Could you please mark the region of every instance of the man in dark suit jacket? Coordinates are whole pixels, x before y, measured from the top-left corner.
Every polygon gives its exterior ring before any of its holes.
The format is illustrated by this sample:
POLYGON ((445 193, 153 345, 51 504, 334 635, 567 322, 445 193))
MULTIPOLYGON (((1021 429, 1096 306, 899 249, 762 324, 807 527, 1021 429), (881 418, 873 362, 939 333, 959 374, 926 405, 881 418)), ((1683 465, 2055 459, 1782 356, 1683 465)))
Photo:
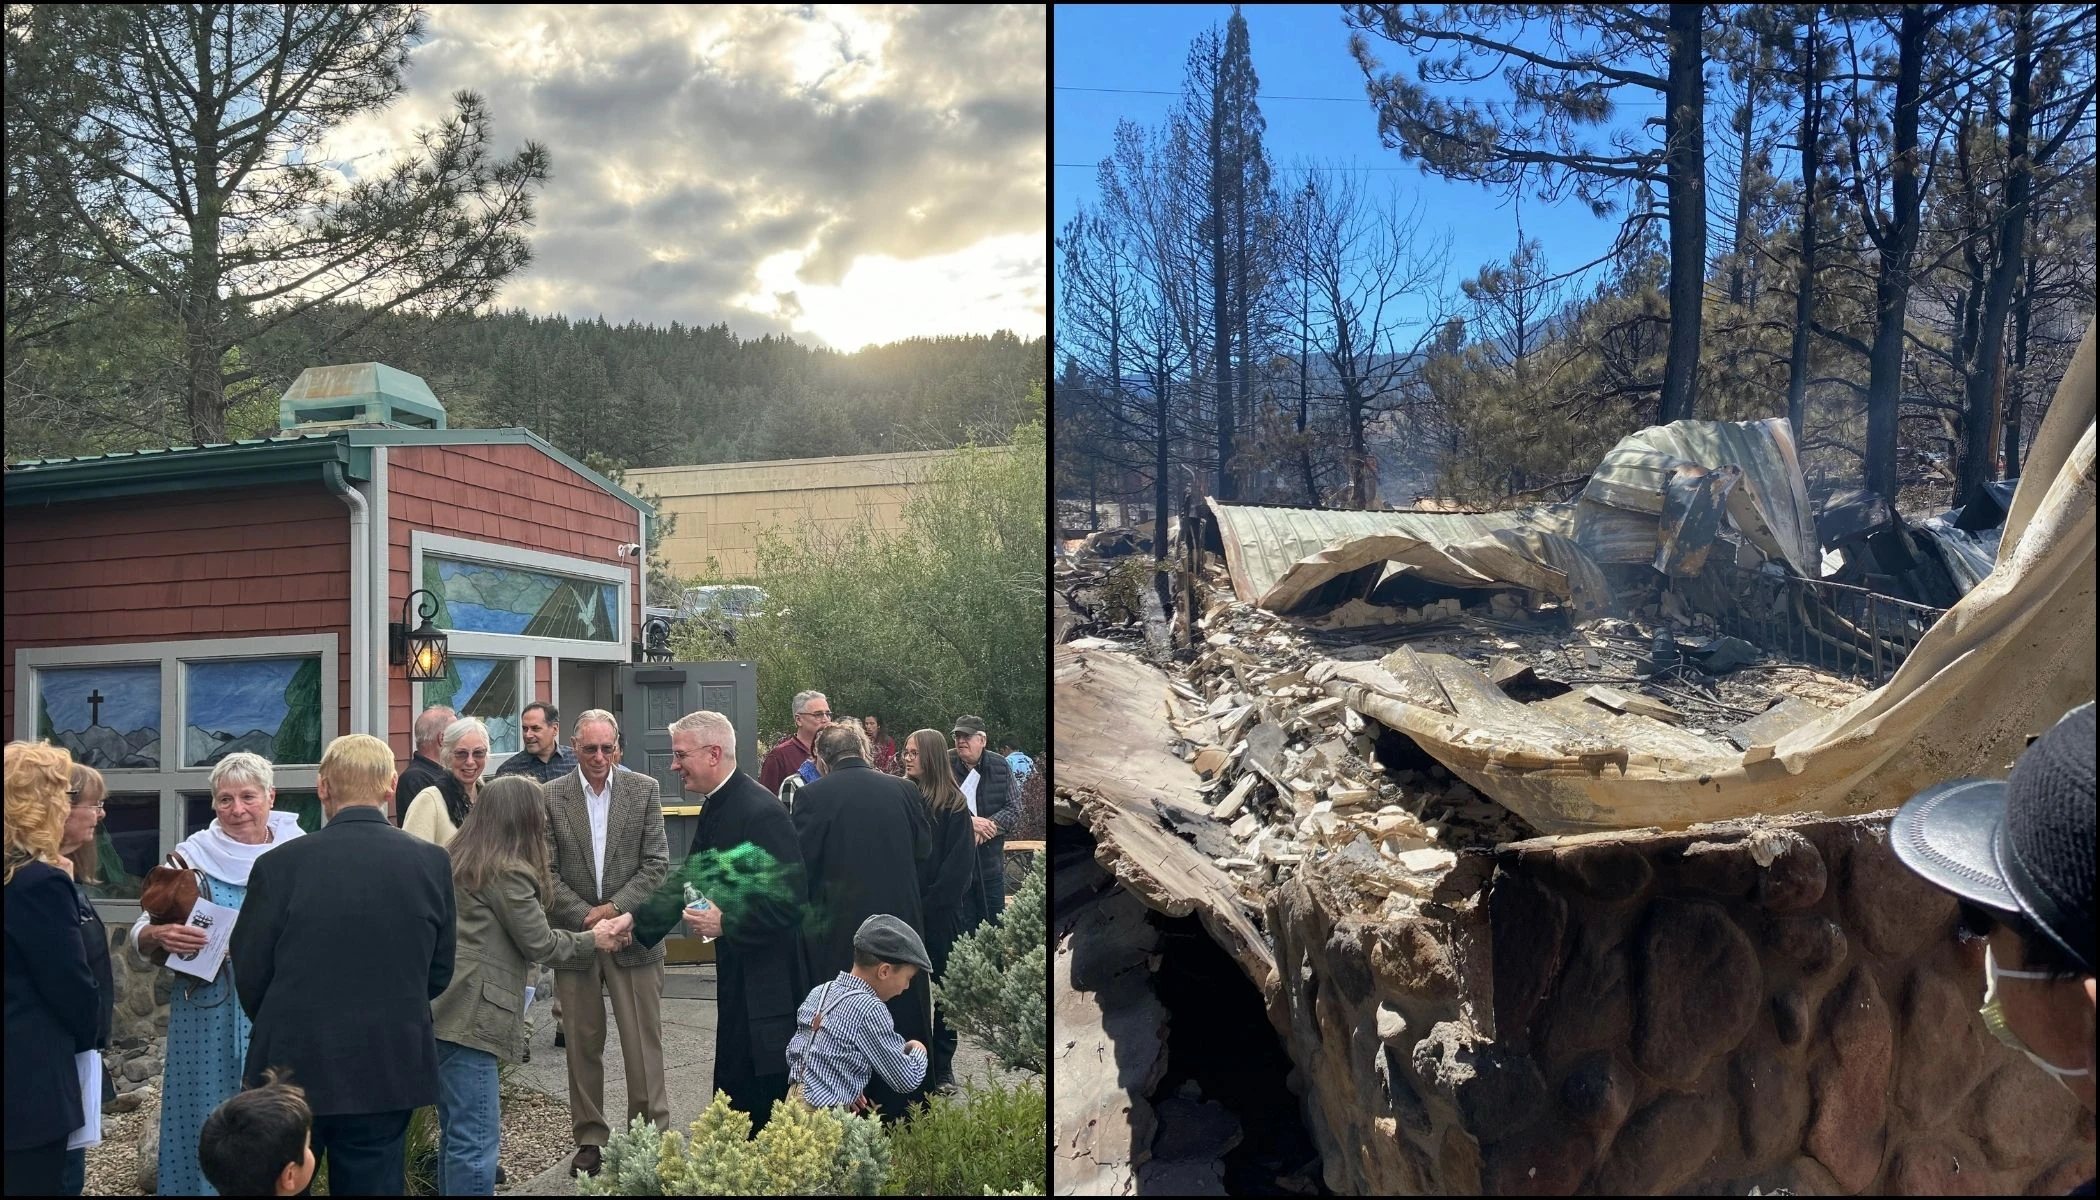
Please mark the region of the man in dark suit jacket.
POLYGON ((404 1189, 404 1137, 412 1111, 438 1099, 438 1067, 430 1004, 453 977, 456 928, 450 857, 443 849, 405 833, 386 820, 395 778, 393 751, 377 738, 356 733, 335 739, 321 758, 317 788, 326 821, 322 829, 263 854, 255 863, 229 948, 239 1002, 254 1023, 244 1073, 250 1087, 271 1067, 302 1088, 313 1115, 311 1142, 316 1160, 327 1157, 331 1194, 401 1195, 404 1189))
POLYGON ((727 1094, 731 1106, 750 1115, 755 1132, 768 1124, 773 1104, 787 1094, 786 1047, 794 1032, 797 1006, 810 985, 801 934, 804 887, 800 847, 785 809, 770 792, 736 768, 734 727, 724 715, 702 709, 669 724, 674 765, 688 794, 705 798, 688 854, 687 871, 676 873, 636 918, 636 940, 651 944, 682 921, 691 934, 716 939, 717 1003, 714 1086, 727 1094), (711 906, 704 910, 684 910, 680 875, 690 875, 711 906), (724 856, 760 850, 769 862, 738 862, 725 868, 724 856))
MULTIPOLYGON (((931 851, 930 814, 913 783, 875 771, 864 758, 865 736, 858 728, 834 725, 817 734, 813 753, 825 775, 798 793, 792 815, 808 876, 814 927, 808 939, 812 977, 821 982, 853 967, 853 936, 869 915, 897 916, 924 939, 925 931, 917 873, 919 864, 931 851)), ((899 1036, 929 1045, 932 1039, 931 985, 922 971, 904 992, 886 1002, 899 1036)), ((888 1116, 901 1116, 908 1104, 923 1097, 927 1084, 905 1094, 892 1090, 878 1077, 870 1081, 865 1094, 888 1116)))

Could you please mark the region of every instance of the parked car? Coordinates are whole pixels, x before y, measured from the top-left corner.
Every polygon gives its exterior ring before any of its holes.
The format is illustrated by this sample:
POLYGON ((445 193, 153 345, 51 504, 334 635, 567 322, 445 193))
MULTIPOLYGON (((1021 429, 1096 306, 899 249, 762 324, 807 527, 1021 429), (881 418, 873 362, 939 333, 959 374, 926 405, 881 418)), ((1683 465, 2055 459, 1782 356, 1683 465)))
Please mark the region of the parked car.
POLYGON ((727 584, 692 587, 685 590, 673 618, 679 621, 698 621, 717 631, 733 645, 736 638, 736 628, 742 621, 763 611, 767 600, 767 594, 763 589, 752 585, 727 584))

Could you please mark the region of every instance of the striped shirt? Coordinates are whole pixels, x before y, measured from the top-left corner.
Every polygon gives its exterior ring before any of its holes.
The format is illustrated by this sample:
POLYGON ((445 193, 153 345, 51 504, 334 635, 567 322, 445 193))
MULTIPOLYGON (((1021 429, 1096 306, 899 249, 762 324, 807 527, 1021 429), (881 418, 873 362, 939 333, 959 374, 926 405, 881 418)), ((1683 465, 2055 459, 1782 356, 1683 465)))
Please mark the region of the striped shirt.
POLYGON ((800 1074, 805 1099, 820 1107, 847 1105, 856 1101, 876 1072, 896 1091, 910 1091, 923 1081, 928 1067, 925 1049, 907 1050, 887 1008, 864 981, 848 972, 841 972, 833 983, 813 988, 797 1012, 798 1029, 788 1045, 786 1057, 790 1080, 800 1074), (812 1053, 812 1023, 821 1003, 824 1009, 823 1028, 812 1053))

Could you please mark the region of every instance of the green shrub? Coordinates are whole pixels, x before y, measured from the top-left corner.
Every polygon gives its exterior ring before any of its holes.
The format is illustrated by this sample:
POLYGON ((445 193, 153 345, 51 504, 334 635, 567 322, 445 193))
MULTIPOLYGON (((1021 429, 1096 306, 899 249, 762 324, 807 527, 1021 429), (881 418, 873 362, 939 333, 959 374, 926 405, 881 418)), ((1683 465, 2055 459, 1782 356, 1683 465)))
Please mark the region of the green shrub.
POLYGON ((934 985, 935 996, 951 1026, 981 1041, 1006 1067, 1044 1073, 1047 1058, 1045 872, 1044 855, 1037 855, 1025 881, 1012 897, 999 921, 985 924, 957 939, 951 951, 944 978, 934 985))
POLYGON ((749 1116, 730 1108, 726 1094, 719 1091, 706 1112, 689 1126, 690 1140, 675 1131, 663 1132, 640 1116, 608 1141, 599 1177, 578 1177, 579 1195, 875 1195, 888 1177, 891 1151, 878 1121, 833 1110, 812 1110, 797 1102, 777 1101, 766 1127, 754 1139, 749 1116))
POLYGON ((1011 1087, 998 1083, 964 1082, 960 1097, 935 1095, 927 1105, 915 1107, 891 1132, 894 1175, 885 1193, 893 1195, 961 1195, 1042 1194, 1046 1183, 1044 1146, 1047 1138, 1047 1108, 1042 1082, 1031 1080, 1011 1087), (1006 1191, 1019 1184, 1020 1192, 1006 1191))

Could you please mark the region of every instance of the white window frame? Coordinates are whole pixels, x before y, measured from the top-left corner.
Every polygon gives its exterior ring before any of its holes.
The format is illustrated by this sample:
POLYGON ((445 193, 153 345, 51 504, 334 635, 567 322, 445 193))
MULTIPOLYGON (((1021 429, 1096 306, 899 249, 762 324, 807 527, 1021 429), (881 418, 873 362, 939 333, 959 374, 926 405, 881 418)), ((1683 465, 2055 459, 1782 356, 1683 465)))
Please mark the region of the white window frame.
MULTIPOLYGON (((196 662, 319 656, 321 667, 321 743, 324 747, 338 735, 341 700, 338 635, 332 633, 235 638, 199 639, 42 648, 20 648, 16 655, 16 738, 36 740, 37 671, 111 665, 158 665, 161 672, 162 763, 159 768, 100 768, 111 793, 159 793, 159 836, 164 855, 184 838, 185 795, 209 791, 211 767, 181 766, 187 715, 183 690, 185 665, 196 662)), ((273 782, 279 790, 311 791, 316 788, 318 764, 273 766, 273 782)), ((106 920, 134 921, 139 911, 136 901, 98 899, 93 901, 106 920)))
MULTIPOLYGON (((516 658, 520 663, 521 708, 535 699, 537 659, 549 659, 550 702, 560 706, 557 691, 561 660, 629 663, 634 639, 631 590, 635 581, 632 570, 578 558, 414 529, 411 533, 411 590, 423 587, 425 553, 447 558, 613 583, 618 589, 618 641, 606 642, 445 629, 448 653, 471 657, 516 658)), ((412 683, 412 711, 420 714, 426 707, 423 682, 412 683)))

